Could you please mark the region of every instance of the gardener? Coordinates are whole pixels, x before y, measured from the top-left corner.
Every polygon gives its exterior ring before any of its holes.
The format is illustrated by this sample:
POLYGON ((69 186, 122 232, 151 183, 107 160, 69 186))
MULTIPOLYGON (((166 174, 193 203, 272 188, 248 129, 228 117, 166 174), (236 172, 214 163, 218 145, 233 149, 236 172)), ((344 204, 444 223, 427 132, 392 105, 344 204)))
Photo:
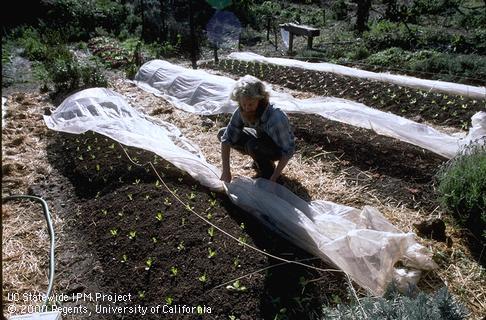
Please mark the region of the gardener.
POLYGON ((269 103, 269 94, 261 81, 251 75, 246 75, 237 81, 231 93, 230 98, 238 103, 239 107, 233 114, 227 127, 220 129, 217 138, 221 141, 222 173, 221 180, 229 183, 232 178, 230 168, 230 150, 233 148, 244 154, 253 157, 255 167, 259 172, 259 176, 276 182, 285 167, 295 151, 294 136, 290 127, 288 118, 284 112, 269 103), (275 161, 279 161, 275 168, 275 161))

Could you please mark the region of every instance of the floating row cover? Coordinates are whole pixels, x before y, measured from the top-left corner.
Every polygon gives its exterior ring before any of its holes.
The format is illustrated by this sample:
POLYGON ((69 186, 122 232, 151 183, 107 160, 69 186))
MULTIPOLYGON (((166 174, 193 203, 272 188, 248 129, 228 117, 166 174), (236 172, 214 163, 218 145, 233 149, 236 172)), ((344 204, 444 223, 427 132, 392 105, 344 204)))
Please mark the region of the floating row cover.
POLYGON ((408 76, 397 75, 386 73, 377 73, 330 63, 312 63, 293 59, 277 58, 272 58, 266 57, 250 52, 234 52, 228 55, 228 58, 238 60, 265 63, 274 64, 283 66, 294 67, 316 71, 328 72, 341 75, 378 81, 396 84, 403 86, 427 90, 435 92, 441 92, 486 100, 486 87, 480 87, 435 80, 429 80, 408 76))
MULTIPOLYGON (((439 131, 433 128, 390 113, 381 111, 350 100, 330 97, 320 97, 305 99, 297 99, 289 94, 270 90, 270 100, 277 107, 289 113, 299 113, 316 114, 328 119, 367 129, 371 129, 378 134, 394 138, 424 148, 447 158, 451 158, 460 152, 464 146, 471 143, 484 144, 486 139, 486 112, 480 112, 472 117, 472 127, 466 136, 450 135, 439 131)), ((228 99, 231 89, 235 82, 232 78, 215 75, 202 70, 189 69, 161 60, 153 60, 144 64, 135 76, 135 82, 140 88, 165 98, 182 110, 202 115, 209 115, 232 112, 237 108, 236 104, 228 99)))
MULTIPOLYGON (((104 88, 93 88, 79 92, 69 97, 49 116, 44 116, 44 120, 49 129, 78 134, 90 130, 102 134, 123 144, 144 149, 155 153, 189 174, 202 184, 214 190, 226 193, 234 203, 255 216, 260 221, 300 247, 334 265, 345 272, 357 283, 377 296, 383 294, 388 284, 394 279, 404 287, 417 281, 421 270, 430 270, 437 267, 424 247, 415 242, 414 234, 401 232, 385 219, 377 209, 366 206, 362 210, 325 201, 306 202, 284 187, 264 179, 236 178, 229 184, 220 181, 220 170, 207 162, 198 147, 182 136, 178 128, 166 122, 160 121, 136 111, 129 104, 120 94, 104 88), (403 268, 394 268, 398 261, 402 261, 403 268)), ((219 152, 219 147, 215 148, 214 152, 219 152)))

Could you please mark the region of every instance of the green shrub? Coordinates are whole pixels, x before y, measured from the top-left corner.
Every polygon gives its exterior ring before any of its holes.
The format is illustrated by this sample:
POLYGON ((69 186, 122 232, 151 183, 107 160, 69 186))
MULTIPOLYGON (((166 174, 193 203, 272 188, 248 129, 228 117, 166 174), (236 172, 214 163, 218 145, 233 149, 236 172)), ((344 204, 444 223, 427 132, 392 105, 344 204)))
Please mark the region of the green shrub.
POLYGON ((23 29, 22 34, 18 40, 21 47, 23 47, 25 50, 23 54, 27 59, 41 61, 45 59, 47 54, 48 50, 47 46, 41 38, 38 31, 31 27, 23 29))
POLYGON ((428 295, 422 292, 413 298, 401 294, 393 287, 384 297, 375 298, 369 297, 360 300, 359 304, 355 302, 349 305, 338 305, 335 309, 324 308, 324 320, 345 320, 368 319, 407 320, 459 320, 466 319, 467 315, 466 309, 455 301, 445 288, 440 289, 435 295, 428 295))
POLYGON ((363 38, 368 48, 374 52, 392 47, 396 47, 404 49, 414 48, 416 40, 417 28, 413 26, 410 26, 410 31, 406 28, 404 24, 391 22, 383 20, 376 23, 372 24, 369 31, 363 33, 363 38))
POLYGON ((126 13, 124 6, 116 1, 107 1, 103 0, 89 1, 65 0, 54 0, 45 2, 47 15, 46 25, 52 28, 61 28, 68 39, 72 41, 77 40, 86 40, 95 32, 97 28, 104 29, 110 32, 117 31, 125 21, 126 13))
POLYGON ((83 87, 108 87, 108 82, 105 76, 102 71, 103 69, 97 64, 93 65, 85 65, 80 68, 80 73, 83 87))
POLYGON ((346 2, 343 0, 337 0, 336 2, 335 0, 331 6, 331 10, 332 10, 334 14, 334 18, 337 20, 345 20, 347 17, 347 12, 348 10, 346 2))
POLYGON ((403 65, 403 60, 405 55, 403 50, 401 48, 393 47, 388 49, 381 51, 371 55, 367 58, 367 62, 373 65, 388 66, 398 67, 403 65))
POLYGON ((477 146, 468 148, 466 154, 457 156, 442 167, 438 173, 438 190, 440 203, 446 207, 461 224, 468 228, 484 242, 486 239, 485 229, 486 225, 486 146, 481 147, 477 146))
POLYGON ((71 56, 60 56, 51 61, 48 66, 48 70, 51 80, 54 84, 55 90, 56 93, 73 91, 79 87, 81 79, 81 72, 80 67, 74 56, 70 55, 71 56))

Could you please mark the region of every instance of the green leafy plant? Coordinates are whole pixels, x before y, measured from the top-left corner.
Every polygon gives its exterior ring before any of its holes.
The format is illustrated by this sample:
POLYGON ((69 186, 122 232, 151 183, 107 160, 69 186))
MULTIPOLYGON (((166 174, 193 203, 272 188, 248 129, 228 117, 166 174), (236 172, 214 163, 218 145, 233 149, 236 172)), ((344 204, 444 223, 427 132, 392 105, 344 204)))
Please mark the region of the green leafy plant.
POLYGON ((205 272, 203 275, 202 273, 202 275, 198 277, 198 280, 203 283, 206 283, 208 279, 207 280, 207 276, 205 272))
POLYGON ((458 220, 462 224, 468 228, 486 243, 486 198, 485 194, 486 186, 486 147, 480 146, 467 148, 465 154, 457 156, 443 166, 439 171, 437 175, 438 179, 438 186, 439 200, 443 206, 447 208, 458 220))
POLYGON ((164 205, 168 207, 170 207, 172 203, 170 201, 168 197, 165 197, 164 200, 164 205))
POLYGON ((247 288, 241 284, 239 280, 236 280, 233 284, 226 286, 226 289, 233 291, 242 292, 247 290, 247 288))
POLYGON ((111 235, 114 237, 118 235, 118 230, 117 228, 113 228, 109 230, 111 235))
POLYGON ((217 204, 217 199, 210 199, 208 200, 210 207, 215 207, 217 204))
POLYGON ((155 216, 156 220, 160 222, 161 221, 163 220, 164 216, 164 214, 160 211, 158 211, 155 216))
POLYGON ((170 269, 170 276, 172 277, 176 277, 178 275, 179 271, 177 267, 173 266, 170 269))
POLYGON ((216 256, 216 250, 214 250, 210 248, 208 248, 208 258, 210 259, 216 256))
POLYGON ((214 236, 214 231, 215 229, 212 225, 207 231, 210 237, 213 238, 214 236))
POLYGON ((146 271, 150 270, 153 265, 154 261, 150 256, 145 262, 146 268, 145 266, 145 270, 148 270, 146 271))
POLYGON ((129 231, 128 237, 131 241, 132 240, 136 238, 137 232, 133 230, 134 231, 129 231))

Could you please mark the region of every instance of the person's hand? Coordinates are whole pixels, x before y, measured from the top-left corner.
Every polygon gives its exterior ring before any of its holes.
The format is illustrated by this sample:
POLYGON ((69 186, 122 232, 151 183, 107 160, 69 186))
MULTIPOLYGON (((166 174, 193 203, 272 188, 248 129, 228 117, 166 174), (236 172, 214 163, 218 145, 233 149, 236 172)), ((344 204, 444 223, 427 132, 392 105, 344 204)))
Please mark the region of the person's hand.
POLYGON ((223 171, 220 179, 221 180, 225 182, 230 183, 232 179, 231 173, 228 169, 227 171, 223 171))

